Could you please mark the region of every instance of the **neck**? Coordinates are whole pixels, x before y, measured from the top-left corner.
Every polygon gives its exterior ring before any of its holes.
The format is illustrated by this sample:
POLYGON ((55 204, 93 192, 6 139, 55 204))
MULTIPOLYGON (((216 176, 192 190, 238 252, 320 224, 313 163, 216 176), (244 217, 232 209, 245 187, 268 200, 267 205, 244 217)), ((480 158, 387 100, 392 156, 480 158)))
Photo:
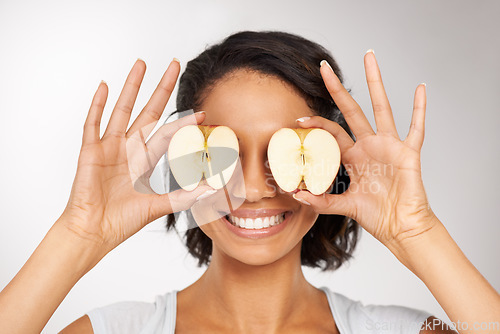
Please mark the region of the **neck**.
POLYGON ((264 265, 249 265, 227 256, 221 250, 214 248, 210 265, 201 278, 190 287, 197 303, 212 314, 216 314, 218 319, 224 319, 225 324, 230 326, 237 332, 264 332, 268 333, 277 332, 292 320, 297 321, 307 314, 308 303, 319 291, 306 281, 302 271, 300 260, 300 254, 301 242, 296 247, 285 256, 270 264, 264 265))

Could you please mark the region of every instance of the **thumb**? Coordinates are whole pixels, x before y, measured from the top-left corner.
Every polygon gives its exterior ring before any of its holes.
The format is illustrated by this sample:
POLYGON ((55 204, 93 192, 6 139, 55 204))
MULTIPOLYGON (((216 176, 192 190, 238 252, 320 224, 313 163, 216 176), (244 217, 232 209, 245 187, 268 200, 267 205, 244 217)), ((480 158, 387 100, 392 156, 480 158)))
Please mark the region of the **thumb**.
POLYGON ((322 214, 331 214, 342 215, 347 216, 352 218, 354 212, 353 207, 353 201, 348 199, 348 195, 346 193, 340 194, 330 194, 326 193, 319 195, 314 195, 307 191, 301 190, 294 194, 293 198, 302 203, 306 205, 310 205, 317 213, 322 214))
POLYGON ((169 193, 160 195, 156 194, 151 195, 150 208, 150 215, 154 220, 168 214, 189 209, 197 200, 207 197, 215 193, 217 191, 208 185, 202 185, 191 191, 187 191, 183 189, 179 189, 169 193))

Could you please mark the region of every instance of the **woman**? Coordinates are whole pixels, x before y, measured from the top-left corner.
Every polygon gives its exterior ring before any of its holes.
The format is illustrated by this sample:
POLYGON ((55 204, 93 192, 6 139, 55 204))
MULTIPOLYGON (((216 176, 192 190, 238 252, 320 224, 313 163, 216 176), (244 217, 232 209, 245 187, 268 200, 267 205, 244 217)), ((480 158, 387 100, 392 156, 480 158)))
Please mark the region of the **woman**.
MULTIPOLYGON (((380 241, 408 268, 424 282, 453 322, 468 323, 470 328, 459 333, 480 332, 471 329, 474 322, 491 322, 500 319, 500 296, 465 257, 429 206, 420 174, 420 150, 424 139, 425 85, 418 85, 415 94, 413 116, 408 135, 403 141, 399 139, 374 54, 367 51, 364 62, 377 128, 376 134, 360 108, 342 85, 342 76, 333 58, 321 46, 294 35, 274 32, 242 32, 207 50, 189 64, 180 81, 177 109, 204 110, 165 125, 144 143, 163 111, 180 71, 179 62, 171 62, 149 102, 127 131, 130 116, 145 70, 145 64, 139 59, 131 70, 104 134, 100 139, 99 127, 108 88, 101 82, 93 100, 85 125, 77 173, 67 207, 22 269, 0 294, 0 325, 9 333, 39 332, 74 284, 110 251, 150 222, 165 215, 191 208, 199 226, 186 232, 188 251, 209 267, 200 279, 183 290, 158 297, 155 304, 139 303, 120 303, 93 310, 67 327, 62 333, 174 333, 350 333, 374 333, 382 326, 391 325, 394 332, 419 333, 452 333, 443 326, 424 326, 438 323, 430 313, 404 307, 364 306, 325 288, 318 289, 307 282, 302 274, 301 264, 333 269, 349 258, 356 241, 358 224, 380 241), (203 184, 191 192, 179 189, 164 195, 153 194, 145 181, 166 149, 165 145, 177 129, 188 124, 227 125, 239 138, 242 182, 226 187, 232 198, 243 198, 242 203, 226 217, 253 218, 286 214, 284 222, 274 227, 272 235, 243 237, 229 228, 227 219, 218 210, 218 192, 203 184), (273 181, 266 162, 267 145, 272 134, 282 127, 320 127, 332 133, 338 141, 350 185, 344 193, 334 185, 332 194, 315 196, 303 190, 293 194, 282 192, 273 181)), ((175 218, 169 216, 168 228, 175 227, 175 218)), ((342 171, 336 185, 347 179, 342 171)))

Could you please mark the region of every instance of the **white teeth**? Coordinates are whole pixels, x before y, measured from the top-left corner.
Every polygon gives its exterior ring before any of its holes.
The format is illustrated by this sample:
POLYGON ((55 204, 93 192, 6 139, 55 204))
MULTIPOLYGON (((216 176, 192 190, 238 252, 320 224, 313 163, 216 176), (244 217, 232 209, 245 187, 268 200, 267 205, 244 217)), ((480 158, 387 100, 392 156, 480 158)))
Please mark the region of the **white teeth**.
POLYGON ((243 219, 245 220, 245 224, 244 227, 248 229, 253 229, 254 227, 254 220, 250 218, 245 218, 247 219, 243 219))
POLYGON ((250 218, 239 218, 235 216, 231 215, 228 216, 231 223, 241 228, 250 229, 260 229, 269 227, 277 225, 283 222, 284 218, 284 213, 273 216, 263 217, 259 217, 254 219, 250 218))

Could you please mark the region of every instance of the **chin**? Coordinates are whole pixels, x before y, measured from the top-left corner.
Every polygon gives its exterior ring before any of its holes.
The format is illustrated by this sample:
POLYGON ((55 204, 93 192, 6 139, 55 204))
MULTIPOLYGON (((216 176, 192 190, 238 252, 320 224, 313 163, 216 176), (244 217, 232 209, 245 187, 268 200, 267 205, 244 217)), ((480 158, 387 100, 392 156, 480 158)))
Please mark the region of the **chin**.
POLYGON ((236 248, 223 246, 214 246, 214 253, 217 252, 221 253, 222 257, 230 261, 236 261, 240 264, 250 266, 263 266, 270 265, 279 261, 290 255, 292 250, 299 246, 299 251, 301 241, 300 239, 298 245, 289 246, 276 244, 272 245, 255 245, 255 247, 240 247, 236 248))

